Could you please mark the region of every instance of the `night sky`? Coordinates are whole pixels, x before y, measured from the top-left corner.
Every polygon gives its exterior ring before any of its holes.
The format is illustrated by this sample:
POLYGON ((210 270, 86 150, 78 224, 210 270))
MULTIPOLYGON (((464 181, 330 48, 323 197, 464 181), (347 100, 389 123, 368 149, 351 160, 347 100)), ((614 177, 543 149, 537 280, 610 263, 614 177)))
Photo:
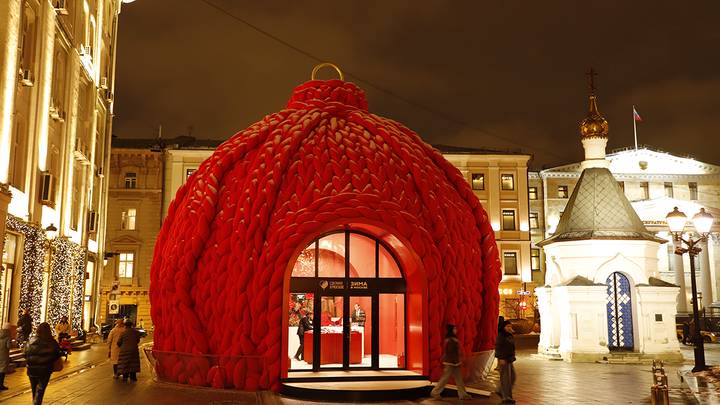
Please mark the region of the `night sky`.
MULTIPOLYGON (((284 108, 292 88, 308 79, 317 58, 337 63, 346 73, 346 79, 360 85, 367 93, 371 112, 398 120, 420 134, 427 142, 479 148, 512 149, 534 154, 533 168, 581 161, 582 153, 577 127, 587 110, 587 69, 592 66, 599 74, 596 81, 600 111, 610 123, 609 149, 633 146, 632 113, 633 103, 645 122, 638 124, 639 143, 680 155, 690 155, 709 163, 720 164, 719 124, 720 107, 720 1, 703 0, 686 3, 665 1, 449 1, 290 1, 256 2, 233 0, 140 0, 123 5, 119 26, 114 135, 123 138, 154 138, 160 123, 166 138, 190 133, 197 138, 226 139, 267 114, 284 108), (242 19, 286 43, 284 44, 238 21, 242 19)), ((334 77, 329 70, 321 78, 334 77)))

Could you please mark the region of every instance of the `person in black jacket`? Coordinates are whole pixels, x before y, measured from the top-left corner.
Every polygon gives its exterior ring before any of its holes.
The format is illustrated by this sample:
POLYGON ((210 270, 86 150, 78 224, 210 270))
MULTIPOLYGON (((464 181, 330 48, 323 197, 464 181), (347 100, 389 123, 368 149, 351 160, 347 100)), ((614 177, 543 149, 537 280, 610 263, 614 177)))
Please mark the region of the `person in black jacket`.
POLYGON ((294 357, 297 360, 304 360, 304 335, 305 331, 313 330, 313 327, 311 319, 313 312, 308 310, 300 320, 298 325, 297 334, 299 338, 300 345, 294 357))
POLYGON ((52 336, 52 332, 49 323, 43 322, 38 326, 35 337, 31 339, 25 350, 25 356, 27 364, 27 374, 30 381, 33 398, 33 405, 39 405, 42 403, 43 397, 51 375, 54 369, 54 364, 63 354, 58 344, 52 336))
POLYGON ((23 343, 27 341, 31 335, 33 322, 28 310, 24 309, 22 314, 17 324, 18 328, 18 338, 19 342, 23 343))
POLYGON ((500 377, 501 387, 497 392, 502 398, 502 403, 516 403, 512 396, 512 389, 516 379, 516 376, 513 363, 516 361, 515 352, 515 346, 513 334, 513 330, 511 322, 506 320, 501 320, 495 346, 495 356, 498 360, 500 371, 500 377))

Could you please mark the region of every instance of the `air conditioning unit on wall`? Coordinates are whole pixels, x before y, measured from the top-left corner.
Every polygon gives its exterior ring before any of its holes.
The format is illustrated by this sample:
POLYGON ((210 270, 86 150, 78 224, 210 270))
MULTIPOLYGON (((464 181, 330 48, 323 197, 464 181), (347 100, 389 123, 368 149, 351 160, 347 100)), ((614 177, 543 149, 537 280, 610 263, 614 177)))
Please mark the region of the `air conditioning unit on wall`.
POLYGON ((50 172, 44 171, 46 172, 42 172, 40 182, 40 193, 39 198, 41 204, 55 208, 56 183, 56 179, 50 172))
POLYGON ((27 69, 20 69, 19 76, 21 84, 26 87, 30 87, 34 85, 34 78, 31 70, 27 69))
POLYGON ((88 233, 93 233, 97 232, 98 218, 97 212, 95 211, 89 211, 88 214, 88 218, 87 227, 88 233))
POLYGON ((66 0, 53 0, 53 2, 54 8, 57 14, 62 15, 69 15, 68 11, 66 7, 66 0))

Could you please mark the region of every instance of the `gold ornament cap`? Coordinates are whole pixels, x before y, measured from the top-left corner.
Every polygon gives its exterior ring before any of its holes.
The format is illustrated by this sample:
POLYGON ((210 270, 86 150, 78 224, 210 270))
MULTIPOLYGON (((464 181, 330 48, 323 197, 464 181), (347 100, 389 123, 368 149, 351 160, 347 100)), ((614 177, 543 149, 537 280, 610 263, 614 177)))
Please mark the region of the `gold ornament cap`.
POLYGON ((592 93, 589 97, 589 107, 588 116, 580 122, 580 133, 582 138, 601 137, 608 138, 609 126, 607 121, 599 112, 597 107, 596 96, 592 93))

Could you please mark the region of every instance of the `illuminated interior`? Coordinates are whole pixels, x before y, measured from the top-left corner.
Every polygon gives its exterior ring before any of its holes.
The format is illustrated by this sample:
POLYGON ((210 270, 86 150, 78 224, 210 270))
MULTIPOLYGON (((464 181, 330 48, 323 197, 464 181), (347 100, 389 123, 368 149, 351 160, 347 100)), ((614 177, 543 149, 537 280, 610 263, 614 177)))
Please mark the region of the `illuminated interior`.
POLYGON ((355 231, 341 231, 320 236, 312 242, 299 254, 292 271, 289 299, 288 342, 289 371, 336 369, 392 369, 405 368, 406 339, 405 306, 405 281, 397 260, 389 248, 384 243, 368 234, 355 231))

